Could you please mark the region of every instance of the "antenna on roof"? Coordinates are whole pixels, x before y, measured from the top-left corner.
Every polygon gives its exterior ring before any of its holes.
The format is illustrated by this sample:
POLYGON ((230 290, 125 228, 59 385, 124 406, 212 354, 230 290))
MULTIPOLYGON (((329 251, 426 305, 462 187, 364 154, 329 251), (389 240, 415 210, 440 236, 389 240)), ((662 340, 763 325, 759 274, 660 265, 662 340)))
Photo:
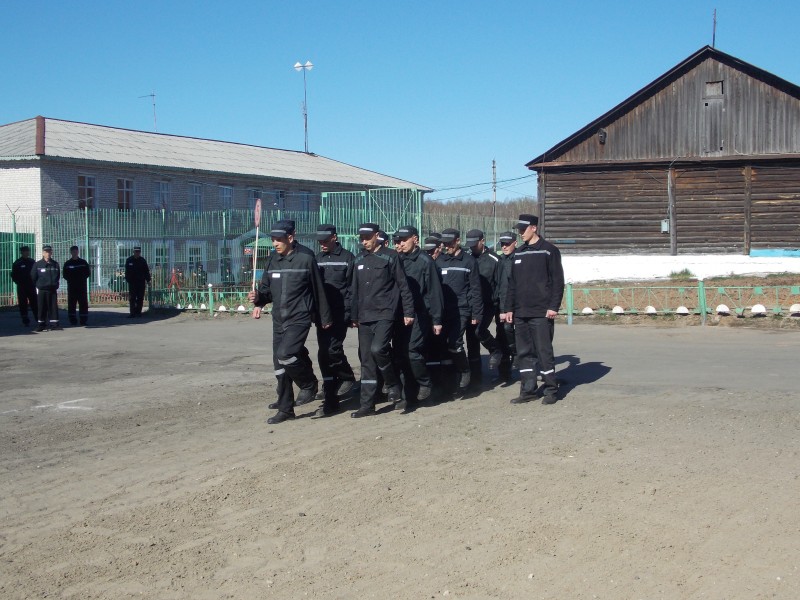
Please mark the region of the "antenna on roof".
POLYGON ((138 97, 140 98, 145 98, 150 97, 152 100, 153 111, 154 127, 154 132, 157 132, 156 106, 156 94, 154 90, 149 94, 138 97))
POLYGON ((716 7, 713 12, 713 18, 712 39, 712 48, 716 47, 715 46, 716 31, 717 21, 717 12, 716 7))

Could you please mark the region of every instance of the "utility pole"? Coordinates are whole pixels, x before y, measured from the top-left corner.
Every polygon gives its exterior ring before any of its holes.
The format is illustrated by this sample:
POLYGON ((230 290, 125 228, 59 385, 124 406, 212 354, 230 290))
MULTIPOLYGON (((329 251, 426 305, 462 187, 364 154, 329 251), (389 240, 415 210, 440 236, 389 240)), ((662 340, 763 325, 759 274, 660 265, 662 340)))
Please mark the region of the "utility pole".
POLYGON ((302 65, 299 61, 294 65, 295 71, 302 71, 303 73, 304 98, 303 105, 304 129, 305 135, 305 153, 309 153, 308 140, 308 121, 307 100, 306 71, 313 69, 313 64, 309 61, 302 65))
POLYGON ((494 158, 492 161, 492 186, 493 196, 492 200, 493 214, 494 244, 494 249, 496 253, 497 247, 497 241, 498 237, 497 228, 497 220, 496 197, 496 162, 494 158))
POLYGON ((713 17, 712 38, 712 48, 716 47, 715 46, 716 31, 717 21, 717 12, 716 7, 713 12, 713 17))
POLYGON ((155 91, 152 91, 151 94, 143 95, 138 98, 145 98, 150 97, 152 100, 153 113, 154 125, 154 132, 157 132, 156 104, 156 95, 155 91))

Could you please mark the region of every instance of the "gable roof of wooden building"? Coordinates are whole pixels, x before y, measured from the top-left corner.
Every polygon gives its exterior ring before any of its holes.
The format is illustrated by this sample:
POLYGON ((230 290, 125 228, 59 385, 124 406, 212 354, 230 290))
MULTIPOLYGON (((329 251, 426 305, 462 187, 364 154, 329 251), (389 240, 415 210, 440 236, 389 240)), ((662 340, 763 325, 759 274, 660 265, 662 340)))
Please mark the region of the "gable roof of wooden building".
POLYGON ((701 161, 740 160, 744 158, 800 158, 800 87, 773 74, 709 46, 705 46, 610 110, 527 163, 529 169, 539 171, 577 165, 609 166, 621 163, 660 163, 678 160, 690 162, 701 161))

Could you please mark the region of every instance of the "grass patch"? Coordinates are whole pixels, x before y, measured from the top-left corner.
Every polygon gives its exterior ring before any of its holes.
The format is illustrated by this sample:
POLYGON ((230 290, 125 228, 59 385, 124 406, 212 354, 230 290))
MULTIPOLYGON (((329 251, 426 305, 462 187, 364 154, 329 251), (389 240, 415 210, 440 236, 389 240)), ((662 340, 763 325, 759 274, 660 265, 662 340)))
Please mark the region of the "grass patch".
POLYGON ((669 275, 670 280, 679 280, 694 279, 697 277, 687 268, 685 268, 680 271, 672 271, 669 275))

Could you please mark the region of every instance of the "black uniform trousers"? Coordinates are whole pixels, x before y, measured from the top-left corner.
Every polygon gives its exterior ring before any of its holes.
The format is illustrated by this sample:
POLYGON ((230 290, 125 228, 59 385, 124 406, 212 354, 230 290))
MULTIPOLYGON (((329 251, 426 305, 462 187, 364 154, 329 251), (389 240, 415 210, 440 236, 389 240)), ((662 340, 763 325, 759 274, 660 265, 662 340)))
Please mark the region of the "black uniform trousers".
POLYGON ((312 370, 308 368, 307 359, 308 355, 305 345, 311 324, 296 324, 283 327, 273 325, 273 364, 277 381, 278 410, 285 413, 294 414, 294 396, 293 383, 302 389, 313 389, 316 382, 316 378, 312 370))
POLYGON ((22 320, 25 324, 29 324, 28 311, 29 307, 32 314, 35 318, 38 318, 37 305, 37 299, 36 288, 31 285, 27 287, 17 285, 17 294, 18 304, 22 320))
POLYGON ((466 329, 466 339, 467 353, 471 371, 475 375, 480 376, 482 368, 480 346, 483 345, 490 354, 495 352, 500 348, 494 336, 490 332, 489 327, 494 318, 494 312, 492 308, 485 310, 479 323, 476 325, 469 324, 466 329))
POLYGON ((502 378, 508 380, 511 376, 513 364, 513 360, 517 353, 516 351, 514 325, 500 321, 499 312, 495 316, 496 338, 500 350, 503 356, 499 368, 499 373, 502 378))
POLYGON ((369 409, 374 408, 380 392, 379 377, 389 387, 397 386, 399 382, 392 360, 391 342, 394 328, 394 322, 389 320, 380 320, 366 323, 359 321, 358 328, 359 350, 361 365, 361 379, 360 402, 361 408, 369 409))
POLYGON ((555 372, 555 362, 552 342, 554 334, 554 320, 545 317, 519 318, 515 316, 514 320, 517 354, 517 363, 520 371, 521 389, 521 396, 532 396, 537 389, 537 375, 536 370, 538 361, 539 372, 543 380, 543 395, 553 397, 557 395, 558 387, 555 372))
POLYGON ((138 316, 142 314, 143 305, 146 287, 146 282, 129 282, 129 297, 130 315, 134 316, 138 316))
POLYGON ((405 326, 401 320, 396 325, 396 329, 394 353, 402 381, 404 398, 408 400, 416 400, 420 386, 432 387, 431 376, 428 369, 426 355, 429 339, 432 335, 432 326, 429 319, 419 317, 419 312, 410 326, 405 326))
POLYGON ((39 289, 37 298, 38 316, 38 322, 39 326, 52 326, 58 324, 57 290, 39 289))
POLYGON ((470 371, 469 363, 467 357, 464 347, 464 335, 467 328, 470 323, 470 319, 462 315, 456 310, 453 315, 446 312, 443 325, 447 338, 448 360, 452 360, 454 370, 459 374, 465 373, 470 371))
POLYGON ((82 284, 68 285, 68 313, 69 321, 75 325, 78 321, 76 314, 76 306, 80 317, 80 324, 86 324, 88 317, 88 301, 87 286, 84 281, 82 284))
POLYGON ((345 354, 344 343, 348 328, 348 323, 335 321, 329 329, 317 328, 318 352, 318 361, 323 380, 323 388, 326 402, 333 402, 338 401, 337 391, 342 381, 355 381, 355 376, 352 368, 345 354))

